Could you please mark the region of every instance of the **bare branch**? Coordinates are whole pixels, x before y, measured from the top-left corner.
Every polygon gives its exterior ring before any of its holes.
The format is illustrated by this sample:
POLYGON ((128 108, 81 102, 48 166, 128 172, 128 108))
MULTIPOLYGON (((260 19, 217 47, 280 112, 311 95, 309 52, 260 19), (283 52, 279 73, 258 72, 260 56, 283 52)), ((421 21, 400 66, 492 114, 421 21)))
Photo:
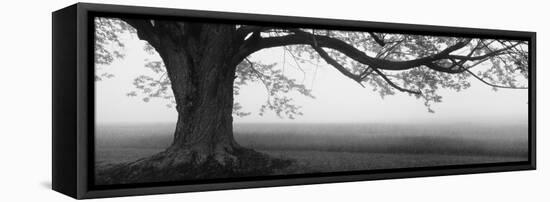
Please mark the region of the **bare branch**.
MULTIPOLYGON (((252 71, 257 75, 260 80, 262 80, 263 83, 266 84, 266 88, 267 88, 267 84, 265 80, 264 81, 264 77, 268 77, 268 76, 263 74, 254 68, 254 63, 247 58, 245 58, 245 59, 249 64, 252 71)), ((268 90, 269 92, 269 89, 268 90)))
POLYGON ((486 81, 480 77, 478 76, 474 73, 467 69, 464 71, 466 71, 476 78, 477 79, 486 84, 493 87, 499 88, 516 89, 528 89, 528 87, 520 87, 504 86, 492 84, 486 81))
POLYGON ((482 62, 479 62, 474 64, 468 68, 466 68, 461 64, 455 64, 458 65, 460 69, 465 70, 463 71, 467 72, 474 77, 487 85, 491 86, 492 87, 499 88, 516 89, 529 89, 526 87, 522 87, 506 86, 498 85, 490 83, 486 81, 482 78, 478 76, 478 75, 468 69, 482 62))
POLYGON ((377 74, 378 75, 382 77, 389 85, 398 90, 404 92, 406 92, 414 94, 422 94, 422 92, 403 88, 397 85, 390 80, 386 75, 376 68, 372 68, 377 74))
POLYGON ((400 41, 395 42, 393 45, 383 51, 378 53, 376 56, 376 58, 381 58, 379 57, 385 56, 382 58, 386 58, 389 54, 390 56, 390 52, 392 51, 399 45, 403 42, 404 42, 404 40, 400 40, 400 41))
POLYGON ((362 72, 361 72, 359 76, 361 79, 362 80, 372 73, 373 71, 374 70, 370 67, 368 67, 362 72))
POLYGON ((305 79, 306 75, 306 73, 302 67, 300 65, 298 61, 296 56, 290 51, 285 47, 283 47, 285 51, 289 53, 292 57, 298 69, 301 71, 303 75, 303 79, 305 79))
POLYGON ((495 50, 491 52, 484 55, 471 57, 471 56, 452 55, 448 55, 448 58, 451 59, 470 60, 470 61, 477 60, 481 60, 486 58, 500 55, 507 54, 505 51, 509 50, 521 44, 519 42, 511 46, 504 46, 506 47, 498 50, 495 50))
POLYGON ((379 45, 383 47, 384 46, 386 45, 385 41, 379 38, 376 34, 372 32, 368 32, 370 36, 374 39, 375 42, 379 44, 379 45))
POLYGON ((344 67, 341 65, 335 60, 330 57, 327 52, 326 52, 321 48, 317 46, 312 46, 313 48, 326 62, 334 67, 340 72, 344 75, 360 84, 362 87, 366 87, 361 83, 361 77, 350 72, 344 67))

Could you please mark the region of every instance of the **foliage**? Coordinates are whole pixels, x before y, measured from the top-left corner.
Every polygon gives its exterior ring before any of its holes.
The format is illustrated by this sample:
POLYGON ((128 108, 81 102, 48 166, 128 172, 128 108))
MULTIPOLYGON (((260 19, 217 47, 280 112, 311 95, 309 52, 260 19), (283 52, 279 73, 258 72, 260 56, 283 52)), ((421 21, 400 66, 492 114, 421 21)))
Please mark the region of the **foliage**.
MULTIPOLYGON (((121 40, 120 35, 127 32, 135 34, 136 30, 126 23, 122 21, 116 19, 110 18, 95 18, 95 43, 94 48, 95 52, 94 57, 94 61, 96 65, 96 72, 101 65, 107 65, 113 62, 115 59, 124 57, 123 49, 125 46, 121 40)), ((106 78, 111 78, 115 76, 107 72, 103 72, 99 74, 97 72, 94 80, 99 81, 106 78)))
MULTIPOLYGON (((282 47, 297 63, 306 63, 314 61, 323 61, 362 86, 368 85, 383 98, 400 91, 422 100, 430 113, 434 111, 430 107, 432 103, 442 102, 442 98, 438 93, 440 89, 464 90, 471 86, 470 80, 476 79, 494 89, 503 88, 527 88, 528 66, 527 42, 510 40, 487 39, 389 33, 361 32, 248 26, 244 25, 235 25, 235 32, 243 34, 243 44, 250 43, 258 44, 246 54, 237 66, 233 93, 238 95, 243 85, 253 82, 258 82, 265 86, 268 95, 266 101, 259 110, 260 116, 269 110, 281 117, 287 117, 292 119, 301 114, 300 107, 295 104, 289 93, 295 92, 314 99, 312 92, 303 84, 286 76, 272 64, 264 64, 259 61, 248 60, 250 55, 259 50, 272 47, 282 47)), ((127 32, 135 34, 136 30, 122 19, 104 18, 96 18, 96 29, 95 62, 100 65, 109 64, 116 58, 124 57, 121 50, 124 46, 117 35, 127 32)), ((159 98, 171 100, 167 106, 171 107, 175 104, 170 86, 170 81, 166 74, 166 69, 162 61, 147 61, 145 67, 158 74, 158 78, 143 75, 135 78, 133 85, 137 88, 127 96, 139 96, 146 102, 154 98, 159 98)), ((234 103, 233 113, 238 116, 245 116, 251 113, 242 111, 243 107, 238 103, 234 103)), ((113 77, 108 73, 96 75, 97 80, 113 77)), ((152 54, 157 53, 150 44, 143 49, 152 54)), ((154 26, 155 21, 144 21, 154 26)))

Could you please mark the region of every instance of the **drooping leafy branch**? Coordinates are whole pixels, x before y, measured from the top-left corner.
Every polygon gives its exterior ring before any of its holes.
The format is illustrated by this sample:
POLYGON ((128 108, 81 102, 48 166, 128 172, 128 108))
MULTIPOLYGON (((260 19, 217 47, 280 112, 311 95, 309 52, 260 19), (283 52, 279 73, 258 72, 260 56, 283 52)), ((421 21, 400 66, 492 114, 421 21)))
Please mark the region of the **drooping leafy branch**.
POLYGON ((363 86, 364 82, 371 84, 382 96, 394 94, 394 90, 405 92, 419 98, 423 98, 430 112, 430 103, 441 101, 441 96, 437 95, 437 88, 450 88, 458 91, 469 87, 470 83, 466 78, 473 77, 494 88, 503 88, 526 89, 528 61, 526 49, 527 43, 523 41, 507 41, 491 39, 471 39, 461 38, 380 33, 350 32, 342 32, 325 30, 288 29, 275 31, 275 35, 264 38, 256 48, 245 50, 252 52, 270 47, 285 46, 295 47, 294 51, 307 52, 310 56, 317 54, 345 76, 363 86), (482 72, 474 73, 471 69, 481 64, 490 65, 482 72))

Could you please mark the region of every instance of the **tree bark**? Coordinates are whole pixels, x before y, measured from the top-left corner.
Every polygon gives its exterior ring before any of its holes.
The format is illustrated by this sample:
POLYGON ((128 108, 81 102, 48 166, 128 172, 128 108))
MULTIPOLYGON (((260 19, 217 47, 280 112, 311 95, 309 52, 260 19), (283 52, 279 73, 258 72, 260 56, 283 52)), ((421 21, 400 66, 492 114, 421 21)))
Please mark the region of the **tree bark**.
POLYGON ((235 78, 236 63, 232 61, 235 50, 231 27, 218 25, 214 26, 203 25, 200 29, 200 34, 196 36, 189 36, 179 43, 175 43, 168 37, 164 37, 166 45, 161 47, 159 53, 163 59, 172 85, 172 89, 175 97, 178 116, 173 144, 167 149, 171 152, 189 151, 201 162, 212 156, 222 164, 231 159, 231 154, 235 148, 239 148, 233 137, 232 117, 233 99, 233 82, 235 78))
POLYGON ((233 82, 235 78, 235 71, 237 64, 232 60, 236 49, 233 39, 234 28, 230 26, 201 24, 194 27, 193 34, 188 34, 181 40, 173 40, 178 33, 162 32, 168 36, 161 37, 160 46, 158 51, 164 61, 172 85, 172 89, 176 102, 176 109, 178 113, 178 118, 173 143, 166 151, 193 155, 196 162, 202 162, 211 156, 223 164, 234 159, 231 154, 235 148, 240 148, 233 137, 233 119, 232 115, 233 105, 233 82))

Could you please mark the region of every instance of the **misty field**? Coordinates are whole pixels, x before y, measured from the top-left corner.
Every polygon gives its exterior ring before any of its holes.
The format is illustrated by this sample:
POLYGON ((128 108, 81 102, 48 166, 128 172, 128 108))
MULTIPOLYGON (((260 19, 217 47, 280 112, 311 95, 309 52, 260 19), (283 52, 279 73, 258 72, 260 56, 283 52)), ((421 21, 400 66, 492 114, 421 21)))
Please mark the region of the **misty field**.
MULTIPOLYGON (((376 124, 273 124, 238 123, 234 125, 235 139, 242 145, 275 156, 295 160, 303 169, 293 172, 330 172, 377 169, 417 167, 505 162, 526 161, 528 156, 528 131, 526 126, 510 124, 376 124)), ((96 126, 95 155, 97 166, 132 161, 149 156, 161 151, 171 143, 175 125, 169 124, 103 124, 96 126)))

